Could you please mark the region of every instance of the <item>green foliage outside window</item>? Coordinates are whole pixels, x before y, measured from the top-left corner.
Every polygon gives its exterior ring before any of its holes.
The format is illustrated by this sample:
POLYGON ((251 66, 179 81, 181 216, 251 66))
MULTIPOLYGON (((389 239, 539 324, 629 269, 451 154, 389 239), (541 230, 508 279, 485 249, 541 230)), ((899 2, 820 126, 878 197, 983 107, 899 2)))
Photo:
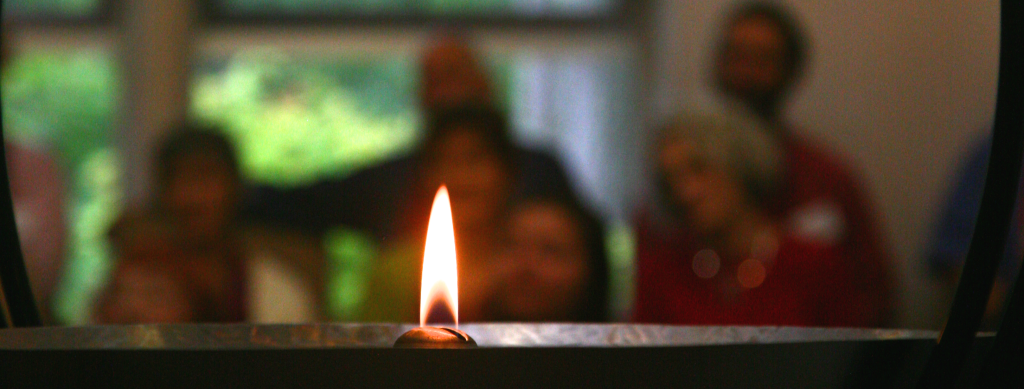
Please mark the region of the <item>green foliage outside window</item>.
POLYGON ((410 59, 382 60, 295 60, 274 51, 260 51, 240 54, 225 60, 202 65, 194 81, 192 95, 192 114, 200 120, 221 125, 237 143, 245 172, 252 181, 282 186, 304 184, 325 176, 339 176, 410 149, 417 136, 418 115, 413 103, 413 65, 410 59))
MULTIPOLYGON (((414 145, 419 134, 420 113, 415 101, 419 75, 414 57, 393 56, 360 58, 356 55, 341 57, 290 56, 280 51, 269 49, 253 49, 225 58, 207 60, 199 64, 193 80, 191 114, 199 120, 217 125, 229 134, 238 147, 244 172, 249 180, 258 184, 286 187, 306 184, 325 177, 340 178, 359 169, 409 151, 414 145)), ((360 309, 370 262, 377 256, 377 245, 365 234, 341 226, 325 235, 325 248, 328 256, 327 311, 331 318, 341 320, 354 317, 360 309)), ((489 63, 498 90, 506 90, 511 71, 507 61, 489 63)))
MULTIPOLYGON (((284 187, 305 184, 324 177, 342 177, 358 169, 409 150, 417 139, 418 111, 414 103, 416 68, 411 58, 360 59, 294 58, 272 50, 255 50, 201 64, 194 80, 192 94, 192 114, 200 120, 216 124, 223 128, 237 144, 244 172, 254 182, 284 187)), ((372 240, 356 231, 339 228, 324 237, 328 256, 327 313, 334 319, 349 319, 357 313, 362 298, 369 261, 376 256, 376 248, 372 240)))
MULTIPOLYGON (((356 56, 292 57, 278 50, 246 50, 230 57, 205 60, 197 65, 192 81, 191 113, 195 118, 221 126, 237 144, 244 172, 251 181, 284 187, 305 184, 322 177, 339 177, 409 150, 416 142, 420 120, 415 100, 418 74, 413 56, 365 57, 356 56)), ((87 324, 92 297, 106 279, 110 258, 103 234, 120 209, 121 194, 120 169, 114 139, 119 91, 116 62, 109 52, 81 50, 69 52, 25 52, 13 61, 3 77, 4 132, 12 139, 49 146, 62 162, 69 179, 66 184, 69 235, 66 274, 53 304, 58 321, 71 324, 87 324)), ((377 249, 372 240, 356 232, 339 228, 327 235, 328 269, 327 311, 333 319, 353 318, 362 300, 366 273, 377 249)), ((498 101, 515 101, 515 61, 507 58, 488 62, 499 95, 498 101)), ((627 229, 617 225, 608 244, 614 258, 630 258, 632 247, 627 229)), ((617 295, 629 290, 628 261, 614 261, 617 295)), ((626 301, 615 301, 619 311, 626 301)))

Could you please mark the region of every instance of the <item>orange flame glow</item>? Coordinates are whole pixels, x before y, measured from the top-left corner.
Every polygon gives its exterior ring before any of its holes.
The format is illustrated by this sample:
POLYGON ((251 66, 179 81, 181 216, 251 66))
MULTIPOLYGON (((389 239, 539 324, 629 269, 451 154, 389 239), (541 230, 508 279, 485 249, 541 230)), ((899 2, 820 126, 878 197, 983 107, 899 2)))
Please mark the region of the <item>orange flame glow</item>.
POLYGON ((425 326, 429 323, 453 323, 458 329, 458 301, 457 268, 453 221, 449 196, 445 186, 441 186, 437 193, 433 203, 429 221, 425 247, 422 273, 420 311, 420 325, 425 326))

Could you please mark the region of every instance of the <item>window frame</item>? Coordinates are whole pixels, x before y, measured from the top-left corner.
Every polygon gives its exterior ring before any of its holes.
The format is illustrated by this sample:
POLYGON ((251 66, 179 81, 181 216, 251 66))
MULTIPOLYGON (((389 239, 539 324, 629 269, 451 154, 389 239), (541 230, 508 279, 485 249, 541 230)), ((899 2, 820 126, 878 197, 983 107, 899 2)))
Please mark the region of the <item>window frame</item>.
POLYGON ((613 0, 608 11, 584 16, 576 16, 559 14, 533 15, 518 13, 494 13, 458 15, 444 15, 432 14, 421 9, 407 13, 381 12, 360 14, 330 13, 318 14, 314 12, 291 15, 269 15, 252 12, 233 13, 227 10, 215 0, 197 0, 203 24, 209 26, 226 26, 249 25, 272 26, 302 26, 409 27, 442 26, 461 28, 478 27, 539 29, 560 28, 579 28, 626 27, 636 17, 646 0, 631 1, 623 0, 613 0))
POLYGON ((79 16, 63 15, 59 13, 46 11, 27 14, 15 14, 5 18, 4 23, 10 23, 16 25, 20 30, 27 27, 36 28, 103 28, 119 22, 123 6, 121 1, 113 0, 97 0, 98 5, 94 13, 79 16))

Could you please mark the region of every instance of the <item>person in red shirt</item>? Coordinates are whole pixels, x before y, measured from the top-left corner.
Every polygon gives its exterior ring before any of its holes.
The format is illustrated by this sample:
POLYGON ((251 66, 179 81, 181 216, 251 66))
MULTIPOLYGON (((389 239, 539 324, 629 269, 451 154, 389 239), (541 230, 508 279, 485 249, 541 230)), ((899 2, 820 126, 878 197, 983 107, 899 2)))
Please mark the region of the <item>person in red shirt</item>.
POLYGON ((861 184, 849 168, 838 156, 798 134, 780 118, 782 104, 803 72, 806 54, 806 41, 796 20, 778 6, 765 3, 748 3, 737 8, 728 19, 715 59, 714 87, 724 96, 740 102, 770 124, 770 130, 782 147, 784 177, 781 191, 768 208, 773 215, 783 220, 784 228, 804 239, 838 247, 838 260, 847 272, 857 306, 862 307, 865 326, 890 326, 893 320, 894 284, 891 253, 886 240, 881 233, 874 209, 861 184))
POLYGON ((107 235, 115 256, 108 282, 101 291, 93 307, 93 322, 99 324, 179 323, 212 320, 216 318, 211 294, 191 279, 188 273, 187 253, 182 249, 178 232, 167 218, 146 210, 132 209, 124 212, 109 230, 107 235))
POLYGON ((731 325, 856 326, 864 324, 847 271, 837 259, 840 247, 792 233, 768 208, 783 183, 783 156, 781 147, 755 119, 729 112, 728 114, 690 114, 674 120, 663 133, 657 155, 659 198, 641 217, 637 226, 638 254, 638 290, 635 314, 637 321, 680 324, 731 325))

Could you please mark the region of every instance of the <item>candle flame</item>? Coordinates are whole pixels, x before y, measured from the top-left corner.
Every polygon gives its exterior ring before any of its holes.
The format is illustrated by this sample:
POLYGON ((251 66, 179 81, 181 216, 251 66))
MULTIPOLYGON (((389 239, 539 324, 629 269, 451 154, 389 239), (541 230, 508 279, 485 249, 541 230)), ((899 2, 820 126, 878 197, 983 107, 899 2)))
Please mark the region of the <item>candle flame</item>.
POLYGON ((457 268, 454 232, 450 200, 446 187, 442 185, 435 196, 428 225, 424 255, 421 286, 420 317, 420 325, 425 326, 429 323, 453 323, 458 329, 458 301, 457 268))

